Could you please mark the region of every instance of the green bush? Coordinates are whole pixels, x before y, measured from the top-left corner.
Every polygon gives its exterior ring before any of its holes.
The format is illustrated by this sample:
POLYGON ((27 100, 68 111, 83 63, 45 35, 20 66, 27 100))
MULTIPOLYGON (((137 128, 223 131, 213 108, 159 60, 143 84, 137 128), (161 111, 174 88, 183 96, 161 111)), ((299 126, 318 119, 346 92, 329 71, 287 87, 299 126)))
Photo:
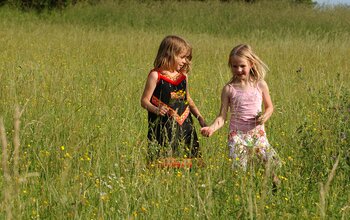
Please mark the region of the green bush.
POLYGON ((99 0, 0 0, 0 5, 3 4, 8 4, 15 7, 20 8, 20 9, 25 11, 30 10, 35 10, 39 12, 40 12, 46 9, 50 10, 55 9, 63 9, 67 7, 67 6, 74 5, 78 3, 82 3, 95 4, 99 2, 99 0))
MULTIPOLYGON (((78 3, 81 3, 96 4, 100 2, 100 0, 0 0, 0 6, 5 4, 9 4, 16 7, 26 11, 27 10, 35 10, 40 12, 45 9, 51 10, 54 9, 63 9, 67 7, 67 6, 74 5, 78 3)), ((220 0, 220 2, 240 2, 255 3, 265 1, 267 0, 220 0)), ((284 0, 284 1, 292 3, 314 4, 315 3, 311 0, 284 0)), ((145 2, 160 1, 158 0, 136 0, 135 1, 141 2, 145 2)), ((212 0, 191 0, 194 1, 214 1, 212 0)), ((112 0, 112 2, 118 2, 122 0, 120 0, 112 0)), ((180 1, 190 1, 188 0, 177 0, 180 1)), ((276 2, 280 2, 282 0, 280 0, 276 2)), ((268 0, 271 1, 276 1, 274 0, 268 0)))

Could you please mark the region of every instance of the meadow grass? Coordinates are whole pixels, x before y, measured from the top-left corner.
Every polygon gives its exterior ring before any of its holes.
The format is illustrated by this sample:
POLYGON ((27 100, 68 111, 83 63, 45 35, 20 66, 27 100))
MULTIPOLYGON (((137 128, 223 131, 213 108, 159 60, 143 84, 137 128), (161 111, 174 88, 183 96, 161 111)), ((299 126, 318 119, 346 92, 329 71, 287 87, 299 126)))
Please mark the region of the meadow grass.
MULTIPOLYGON (((264 219, 347 219, 350 214, 349 176, 350 170, 349 135, 350 97, 349 72, 350 32, 348 8, 326 8, 318 9, 275 2, 254 4, 207 2, 131 2, 116 1, 93 6, 79 5, 60 11, 41 13, 23 13, 7 7, 0 8, 0 109, 2 146, 7 145, 7 155, 3 155, 2 172, 5 176, 0 182, 2 194, 1 218, 28 219, 264 219), (177 34, 187 39, 193 46, 193 66, 190 78, 191 96, 209 123, 218 114, 221 89, 230 78, 227 60, 230 50, 238 43, 249 43, 270 68, 267 78, 275 108, 274 114, 266 126, 269 140, 281 157, 283 165, 278 174, 282 181, 276 194, 272 195, 270 178, 260 166, 254 166, 246 173, 233 171, 227 155, 227 125, 210 138, 199 138, 206 167, 200 168, 172 170, 148 169, 145 161, 147 146, 147 114, 139 102, 147 75, 152 66, 160 41, 167 34, 177 34), (15 156, 19 142, 19 159, 15 156)), ((196 122, 197 132, 200 125, 196 122)))

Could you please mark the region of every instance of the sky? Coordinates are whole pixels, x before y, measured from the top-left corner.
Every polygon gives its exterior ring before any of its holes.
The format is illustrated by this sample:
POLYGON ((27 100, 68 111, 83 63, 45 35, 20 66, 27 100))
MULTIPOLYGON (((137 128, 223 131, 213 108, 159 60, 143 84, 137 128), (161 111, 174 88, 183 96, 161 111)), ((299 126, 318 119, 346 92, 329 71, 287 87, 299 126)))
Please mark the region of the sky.
POLYGON ((320 4, 345 4, 350 5, 350 0, 313 0, 320 4))

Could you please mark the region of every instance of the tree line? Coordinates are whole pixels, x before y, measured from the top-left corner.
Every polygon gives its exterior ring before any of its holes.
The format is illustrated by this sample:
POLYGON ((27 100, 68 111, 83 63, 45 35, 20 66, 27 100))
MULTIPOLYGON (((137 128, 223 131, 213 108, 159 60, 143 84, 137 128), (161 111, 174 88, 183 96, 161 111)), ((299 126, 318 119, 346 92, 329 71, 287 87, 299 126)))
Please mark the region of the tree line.
MULTIPOLYGON (((61 10, 69 6, 75 5, 79 3, 85 3, 93 5, 103 2, 103 0, 0 0, 0 6, 9 5, 9 6, 18 8, 25 11, 34 10, 38 11, 58 9, 61 10)), ((285 1, 289 3, 301 4, 305 4, 312 5, 316 3, 312 0, 220 0, 218 1, 226 3, 235 2, 242 2, 252 4, 263 1, 285 1)), ((168 0, 134 0, 143 3, 141 2, 161 1, 170 1, 168 0)), ((176 1, 184 1, 182 2, 191 1, 199 1, 206 2, 214 0, 173 0, 176 1)), ((116 2, 124 2, 130 0, 110 0, 116 2)))

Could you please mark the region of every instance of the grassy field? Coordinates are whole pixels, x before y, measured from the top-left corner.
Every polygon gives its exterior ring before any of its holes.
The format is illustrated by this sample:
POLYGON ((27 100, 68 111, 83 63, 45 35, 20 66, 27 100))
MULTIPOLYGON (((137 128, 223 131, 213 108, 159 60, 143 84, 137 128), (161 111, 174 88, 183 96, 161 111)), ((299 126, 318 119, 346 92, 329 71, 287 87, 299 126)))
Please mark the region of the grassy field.
POLYGON ((15 219, 348 219, 350 215, 350 120, 350 17, 349 8, 314 8, 278 3, 249 4, 209 2, 146 2, 122 1, 118 3, 107 2, 94 6, 80 5, 61 11, 40 14, 20 12, 7 7, 0 8, 0 126, 2 153, 1 205, 0 219, 15 219), (221 88, 231 78, 227 63, 229 51, 239 43, 249 43, 271 69, 266 78, 276 110, 266 126, 269 140, 281 157, 283 165, 279 172, 281 184, 276 194, 272 194, 270 181, 261 167, 254 167, 247 173, 232 171, 227 148, 227 126, 210 138, 201 138, 200 142, 207 167, 175 170, 147 169, 145 160, 147 144, 147 112, 140 107, 140 98, 147 75, 152 66, 160 41, 168 34, 177 34, 187 39, 193 45, 193 66, 190 78, 190 93, 208 122, 213 121, 218 112, 221 88))

